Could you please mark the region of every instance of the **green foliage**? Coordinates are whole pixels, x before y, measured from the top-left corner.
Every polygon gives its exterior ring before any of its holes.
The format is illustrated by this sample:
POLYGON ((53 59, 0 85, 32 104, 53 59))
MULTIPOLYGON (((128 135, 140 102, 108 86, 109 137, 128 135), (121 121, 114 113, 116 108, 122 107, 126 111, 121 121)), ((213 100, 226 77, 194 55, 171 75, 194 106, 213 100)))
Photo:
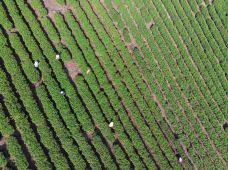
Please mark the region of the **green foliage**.
POLYGON ((0 24, 5 28, 3 29, 7 29, 8 30, 13 28, 13 25, 8 18, 7 14, 2 5, 3 3, 4 2, 0 2, 0 16, 1 20, 0 18, 0 24))
POLYGON ((129 33, 127 28, 124 28, 123 30, 124 40, 129 43, 130 42, 130 38, 129 33))
POLYGON ((59 3, 61 5, 65 5, 66 1, 67 0, 56 0, 58 4, 59 3))
POLYGON ((2 152, 0 152, 0 168, 4 169, 7 163, 7 161, 2 152))
POLYGON ((16 167, 19 169, 28 169, 28 165, 29 166, 27 161, 21 149, 20 145, 19 145, 17 140, 13 137, 11 135, 8 139, 7 137, 7 148, 9 152, 13 162, 15 162, 16 167))
POLYGON ((226 152, 227 148, 226 131, 221 127, 227 119, 228 100, 226 93, 228 89, 227 82, 227 22, 226 18, 227 6, 224 0, 219 1, 199 0, 192 1, 166 0, 159 1, 143 0, 124 1, 120 0, 91 1, 83 0, 55 0, 59 4, 49 7, 40 0, 24 1, 18 0, 0 1, 0 131, 4 138, 5 147, 7 154, 0 152, 0 169, 6 169, 14 166, 18 169, 28 169, 34 166, 38 169, 206 169, 225 169, 228 158, 226 152), (71 71, 80 72, 72 80, 71 71), (177 154, 181 155, 183 162, 178 164, 177 154), (114 128, 108 128, 109 122, 114 122, 114 128), (39 61, 39 68, 34 67, 34 61, 39 61), (56 54, 60 54, 60 59, 56 59, 56 54), (64 90, 65 94, 61 95, 60 90, 64 90), (149 28, 151 21, 154 25, 149 28))
POLYGON ((27 76, 29 80, 33 83, 37 83, 40 79, 41 78, 39 74, 38 70, 36 70, 31 59, 26 51, 26 50, 20 40, 18 35, 15 33, 13 33, 9 35, 9 40, 11 44, 11 45, 15 50, 15 51, 18 55, 20 59, 21 63, 22 66, 24 71, 25 71, 28 76, 27 76))

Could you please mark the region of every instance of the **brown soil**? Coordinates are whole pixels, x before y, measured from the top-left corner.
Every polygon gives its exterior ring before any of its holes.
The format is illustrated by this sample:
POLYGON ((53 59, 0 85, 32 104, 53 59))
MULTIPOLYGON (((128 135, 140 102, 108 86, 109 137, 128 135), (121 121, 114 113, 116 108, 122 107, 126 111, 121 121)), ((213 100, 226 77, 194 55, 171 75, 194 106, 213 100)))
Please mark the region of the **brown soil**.
POLYGON ((148 30, 152 29, 152 27, 156 24, 152 21, 148 22, 146 25, 147 29, 150 29, 148 30))
POLYGON ((61 42, 63 46, 67 47, 67 44, 65 40, 63 39, 61 39, 61 42))
POLYGON ((116 134, 114 135, 116 140, 119 139, 119 134, 116 134))
POLYGON ((108 143, 107 142, 108 147, 112 153, 113 151, 113 143, 109 141, 107 141, 108 143))
POLYGON ((88 140, 92 140, 93 136, 94 135, 90 132, 86 132, 86 137, 88 140))
POLYGON ((77 75, 81 73, 80 69, 78 65, 75 61, 75 59, 74 61, 73 59, 69 61, 64 63, 65 66, 68 72, 70 77, 71 77, 72 80, 74 80, 77 75))
POLYGON ((207 6, 206 5, 205 1, 202 1, 201 5, 203 6, 207 6))
POLYGON ((55 12, 59 12, 63 13, 69 9, 70 7, 67 5, 61 5, 56 2, 56 0, 43 0, 43 2, 45 6, 48 10, 48 16, 52 18, 52 17, 55 12))
POLYGON ((117 11, 118 13, 118 8, 116 4, 112 1, 111 4, 112 2, 113 9, 117 11))
POLYGON ((6 138, 3 136, 0 141, 0 146, 4 145, 6 142, 6 138))
POLYGON ((100 0, 100 3, 104 4, 104 0, 100 0))
POLYGON ((195 170, 199 170, 198 169, 193 160, 190 156, 187 150, 187 147, 183 144, 181 142, 182 149, 183 147, 184 153, 185 153, 192 164, 195 170))
POLYGON ((39 81, 33 84, 35 87, 36 88, 40 86, 43 82, 43 81, 42 77, 39 81))
POLYGON ((12 33, 17 32, 17 27, 16 29, 15 27, 11 29, 10 32, 12 33))
POLYGON ((94 125, 95 129, 99 129, 99 127, 98 123, 94 122, 96 123, 94 125))
POLYGON ((126 43, 126 46, 129 51, 132 52, 135 47, 137 47, 137 44, 135 39, 134 38, 130 38, 132 39, 130 43, 126 43))
MULTIPOLYGON (((167 122, 166 114, 160 103, 156 97, 153 93, 154 92, 151 92, 153 95, 152 94, 153 98, 158 105, 160 109, 163 116, 166 120, 167 122)), ((171 127, 172 131, 174 132, 173 128, 172 127, 171 125, 171 127)), ((132 117, 131 113, 130 112, 129 116, 132 117)), ((159 65, 159 64, 157 61, 156 63, 159 65)), ((168 123, 170 125, 172 124, 168 123)), ((123 39, 122 37, 121 39, 123 39)), ((126 42, 124 43, 126 44, 126 42)), ((188 157, 190 157, 189 155, 188 157)), ((149 24, 148 23, 148 25, 149 25, 149 24)), ((127 46, 128 45, 126 45, 126 46, 127 46)), ((186 150, 186 152, 187 152, 187 151, 186 150)), ((190 158, 190 160, 191 160, 191 159, 190 158)))

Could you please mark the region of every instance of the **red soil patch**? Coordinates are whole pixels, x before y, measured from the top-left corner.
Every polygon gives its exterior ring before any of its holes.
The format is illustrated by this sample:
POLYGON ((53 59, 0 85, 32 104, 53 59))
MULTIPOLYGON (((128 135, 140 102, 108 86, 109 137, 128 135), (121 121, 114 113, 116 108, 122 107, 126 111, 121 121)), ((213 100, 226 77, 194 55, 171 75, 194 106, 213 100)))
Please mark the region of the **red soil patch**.
POLYGON ((64 64, 68 72, 70 77, 71 77, 72 80, 74 80, 74 79, 77 75, 81 73, 80 69, 79 68, 79 67, 75 61, 76 60, 71 60, 65 63, 64 64))

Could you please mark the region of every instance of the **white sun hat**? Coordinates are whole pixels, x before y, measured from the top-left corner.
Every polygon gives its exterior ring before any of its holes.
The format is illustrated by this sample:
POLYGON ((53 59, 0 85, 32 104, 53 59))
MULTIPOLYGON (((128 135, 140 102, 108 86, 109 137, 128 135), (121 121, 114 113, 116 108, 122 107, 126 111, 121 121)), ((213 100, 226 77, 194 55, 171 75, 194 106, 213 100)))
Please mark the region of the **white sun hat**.
POLYGON ((36 68, 39 66, 39 62, 37 61, 36 62, 35 60, 34 65, 36 68))
POLYGON ((60 55, 58 54, 56 54, 56 60, 59 60, 60 59, 60 55))
POLYGON ((60 93, 61 95, 65 95, 65 94, 64 90, 61 90, 60 93))
POLYGON ((110 122, 109 125, 110 128, 113 128, 114 124, 113 122, 110 122))
POLYGON ((178 162, 181 163, 182 163, 183 160, 182 157, 179 157, 178 162))

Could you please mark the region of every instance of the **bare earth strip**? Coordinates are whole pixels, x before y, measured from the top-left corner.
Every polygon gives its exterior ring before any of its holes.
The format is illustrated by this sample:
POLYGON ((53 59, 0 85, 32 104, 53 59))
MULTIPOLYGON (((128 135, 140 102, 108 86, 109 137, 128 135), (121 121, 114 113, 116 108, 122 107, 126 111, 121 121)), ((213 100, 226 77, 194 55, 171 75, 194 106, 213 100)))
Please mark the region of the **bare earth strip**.
POLYGON ((74 80, 77 75, 81 73, 81 72, 78 65, 75 61, 76 60, 71 60, 69 61, 64 63, 65 66, 68 72, 71 79, 74 80))

